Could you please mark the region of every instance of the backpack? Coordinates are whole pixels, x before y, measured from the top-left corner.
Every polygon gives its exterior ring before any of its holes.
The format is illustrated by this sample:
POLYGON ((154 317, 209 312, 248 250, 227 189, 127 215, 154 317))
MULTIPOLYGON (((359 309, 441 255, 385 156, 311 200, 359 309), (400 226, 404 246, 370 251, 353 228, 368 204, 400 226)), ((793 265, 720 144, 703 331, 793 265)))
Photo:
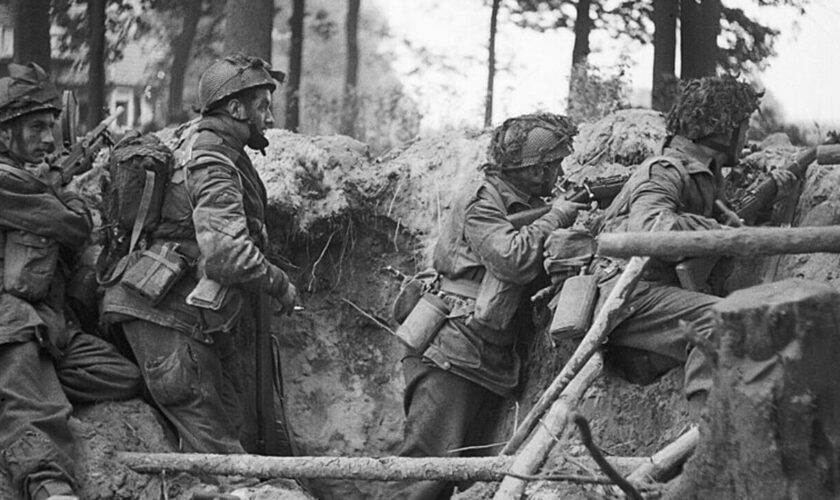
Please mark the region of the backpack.
POLYGON ((117 281, 125 270, 127 259, 123 258, 132 253, 142 235, 151 234, 160 222, 165 194, 175 166, 173 151, 154 134, 141 135, 137 132, 130 132, 113 147, 107 169, 107 174, 101 177, 102 209, 102 226, 101 230, 103 249, 96 263, 97 281, 102 285, 110 285, 117 281))

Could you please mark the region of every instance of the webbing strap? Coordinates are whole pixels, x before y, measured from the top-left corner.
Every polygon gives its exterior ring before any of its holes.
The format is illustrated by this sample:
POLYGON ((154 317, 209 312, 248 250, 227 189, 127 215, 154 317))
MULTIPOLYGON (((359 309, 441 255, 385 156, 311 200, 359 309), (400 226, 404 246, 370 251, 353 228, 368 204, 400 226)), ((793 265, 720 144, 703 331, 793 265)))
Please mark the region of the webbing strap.
POLYGON ((150 209, 154 191, 156 173, 153 170, 145 169, 145 182, 138 209, 133 225, 130 240, 130 245, 127 253, 123 258, 118 261, 116 266, 111 275, 107 277, 97 276, 97 282, 101 285, 110 286, 120 278, 127 267, 128 257, 133 252, 136 245, 140 238, 145 221, 150 209))

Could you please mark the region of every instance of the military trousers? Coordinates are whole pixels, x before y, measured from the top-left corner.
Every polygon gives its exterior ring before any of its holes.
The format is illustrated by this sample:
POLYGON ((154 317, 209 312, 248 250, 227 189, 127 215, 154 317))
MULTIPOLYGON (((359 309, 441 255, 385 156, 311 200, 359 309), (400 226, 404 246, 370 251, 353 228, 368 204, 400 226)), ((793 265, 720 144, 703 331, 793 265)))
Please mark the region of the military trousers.
MULTIPOLYGON (((707 359, 700 351, 689 344, 679 326, 680 320, 685 321, 699 334, 709 339, 713 338, 714 330, 712 308, 720 299, 716 296, 688 290, 673 285, 642 280, 626 303, 620 322, 610 335, 607 351, 607 361, 625 367, 628 376, 632 371, 636 374, 627 377, 634 382, 646 383, 652 381, 653 377, 685 362, 685 374, 684 391, 687 397, 710 389, 712 384, 712 369, 707 359), (638 367, 641 358, 649 365, 648 370, 638 367), (643 353, 653 354, 647 359, 643 353)), ((600 291, 602 299, 607 296, 615 282, 614 278, 605 284, 600 291)))
POLYGON ((67 423, 74 405, 132 398, 139 393, 141 378, 136 366, 118 353, 112 345, 97 337, 78 332, 70 339, 61 358, 56 360, 34 341, 0 344, 0 444, 2 463, 12 481, 21 491, 24 498, 28 498, 29 491, 45 481, 56 480, 74 484, 73 465, 74 441, 67 423))
MULTIPOLYGON (((398 455, 406 457, 451 457, 469 455, 491 455, 499 449, 489 448, 466 451, 457 451, 461 448, 487 444, 497 422, 504 398, 473 382, 424 362, 417 356, 408 356, 402 361, 406 385, 404 404, 406 415, 404 440, 398 455)), ((433 500, 450 498, 457 483, 444 481, 406 481, 402 482, 384 483, 378 497, 383 500, 388 499, 433 500)))
POLYGON ((232 335, 221 333, 213 336, 214 342, 210 344, 198 341, 176 330, 143 320, 133 320, 122 324, 122 329, 140 368, 150 399, 173 427, 179 438, 178 448, 184 452, 230 454, 245 452, 238 438, 242 422, 242 412, 233 370, 235 354, 232 335))

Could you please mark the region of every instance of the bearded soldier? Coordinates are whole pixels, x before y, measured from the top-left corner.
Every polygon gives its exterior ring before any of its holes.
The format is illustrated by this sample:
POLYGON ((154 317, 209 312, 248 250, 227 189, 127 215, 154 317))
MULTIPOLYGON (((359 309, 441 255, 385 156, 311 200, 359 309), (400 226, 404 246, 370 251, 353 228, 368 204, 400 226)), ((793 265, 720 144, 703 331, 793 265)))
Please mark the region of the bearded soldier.
POLYGON ((0 293, 0 459, 6 472, 26 499, 75 499, 73 469, 74 440, 68 427, 68 419, 75 403, 90 403, 113 399, 126 399, 138 394, 141 376, 133 364, 118 354, 111 344, 80 330, 78 321, 66 300, 67 276, 71 275, 75 261, 92 230, 90 213, 82 199, 52 182, 60 177, 58 169, 45 163, 45 157, 55 149, 53 126, 61 110, 58 92, 46 73, 36 63, 25 65, 9 64, 9 77, 0 78, 0 244, 0 268, 2 279, 0 293))
MULTIPOLYGON (((525 294, 526 287, 542 274, 543 242, 552 230, 572 224, 583 205, 558 199, 547 213, 532 223, 517 229, 508 219, 509 215, 545 204, 540 197, 551 195, 561 168, 561 162, 571 151, 572 138, 578 131, 568 118, 551 114, 531 114, 509 119, 494 131, 489 151, 491 163, 484 166, 484 180, 477 184, 466 186, 454 201, 434 250, 434 269, 439 275, 434 296, 441 301, 445 319, 424 348, 410 352, 403 362, 406 385, 404 405, 406 409, 405 438, 399 455, 413 457, 458 455, 457 448, 485 444, 496 421, 504 398, 511 396, 519 381, 520 359, 516 351, 517 331, 513 318, 525 294)), ((455 484, 442 481, 424 481, 390 486, 381 498, 449 499, 455 484)))
MULTIPOLYGON (((667 139, 661 155, 650 158, 638 167, 605 216, 605 231, 649 231, 657 218, 663 218, 669 230, 686 231, 717 229, 733 222, 729 213, 721 212, 719 200, 724 200, 722 168, 735 165, 744 146, 749 117, 757 108, 761 95, 748 85, 728 75, 689 81, 682 85, 679 97, 667 116, 667 139)), ((711 375, 705 359, 698 349, 691 349, 677 327, 680 320, 688 321, 697 332, 709 338, 712 334, 711 307, 718 301, 718 297, 682 287, 676 271, 680 258, 671 260, 651 259, 638 285, 624 308, 618 325, 611 334, 605 359, 631 381, 647 384, 671 368, 685 363, 685 392, 695 418, 703 407, 711 384, 711 375)), ((777 184, 779 198, 790 194, 795 177, 788 170, 775 170, 770 172, 777 184)), ((601 284, 601 296, 606 297, 617 276, 601 284)), ((602 268, 611 266, 600 258, 596 264, 602 268)))
MULTIPOLYGON (((246 293, 266 293, 280 301, 286 311, 292 311, 297 291, 284 272, 265 257, 268 238, 265 223, 267 201, 266 190, 244 147, 261 150, 269 144, 264 132, 274 124, 271 94, 284 74, 273 71, 263 60, 238 54, 216 61, 201 76, 198 89, 201 117, 196 132, 184 149, 187 161, 177 166, 164 196, 161 221, 152 234, 145 235, 147 251, 162 259, 174 252, 187 266, 169 291, 155 301, 124 286, 111 286, 106 293, 102 311, 110 323, 119 323, 141 369, 152 400, 177 431, 181 451, 212 453, 245 453, 239 438, 242 417, 234 364, 234 337, 231 332, 238 325, 246 293)), ((128 267, 122 280, 131 274, 128 267)))

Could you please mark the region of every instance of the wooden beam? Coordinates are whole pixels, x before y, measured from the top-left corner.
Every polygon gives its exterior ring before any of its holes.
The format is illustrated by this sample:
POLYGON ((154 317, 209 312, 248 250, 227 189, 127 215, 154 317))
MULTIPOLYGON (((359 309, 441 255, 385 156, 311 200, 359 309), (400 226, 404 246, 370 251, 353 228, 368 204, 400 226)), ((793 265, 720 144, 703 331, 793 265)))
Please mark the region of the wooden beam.
POLYGON ((840 226, 821 226, 817 227, 782 228, 745 228, 698 231, 639 232, 605 233, 598 236, 598 255, 625 258, 635 256, 666 257, 693 257, 719 255, 746 256, 809 253, 840 253, 840 226))

